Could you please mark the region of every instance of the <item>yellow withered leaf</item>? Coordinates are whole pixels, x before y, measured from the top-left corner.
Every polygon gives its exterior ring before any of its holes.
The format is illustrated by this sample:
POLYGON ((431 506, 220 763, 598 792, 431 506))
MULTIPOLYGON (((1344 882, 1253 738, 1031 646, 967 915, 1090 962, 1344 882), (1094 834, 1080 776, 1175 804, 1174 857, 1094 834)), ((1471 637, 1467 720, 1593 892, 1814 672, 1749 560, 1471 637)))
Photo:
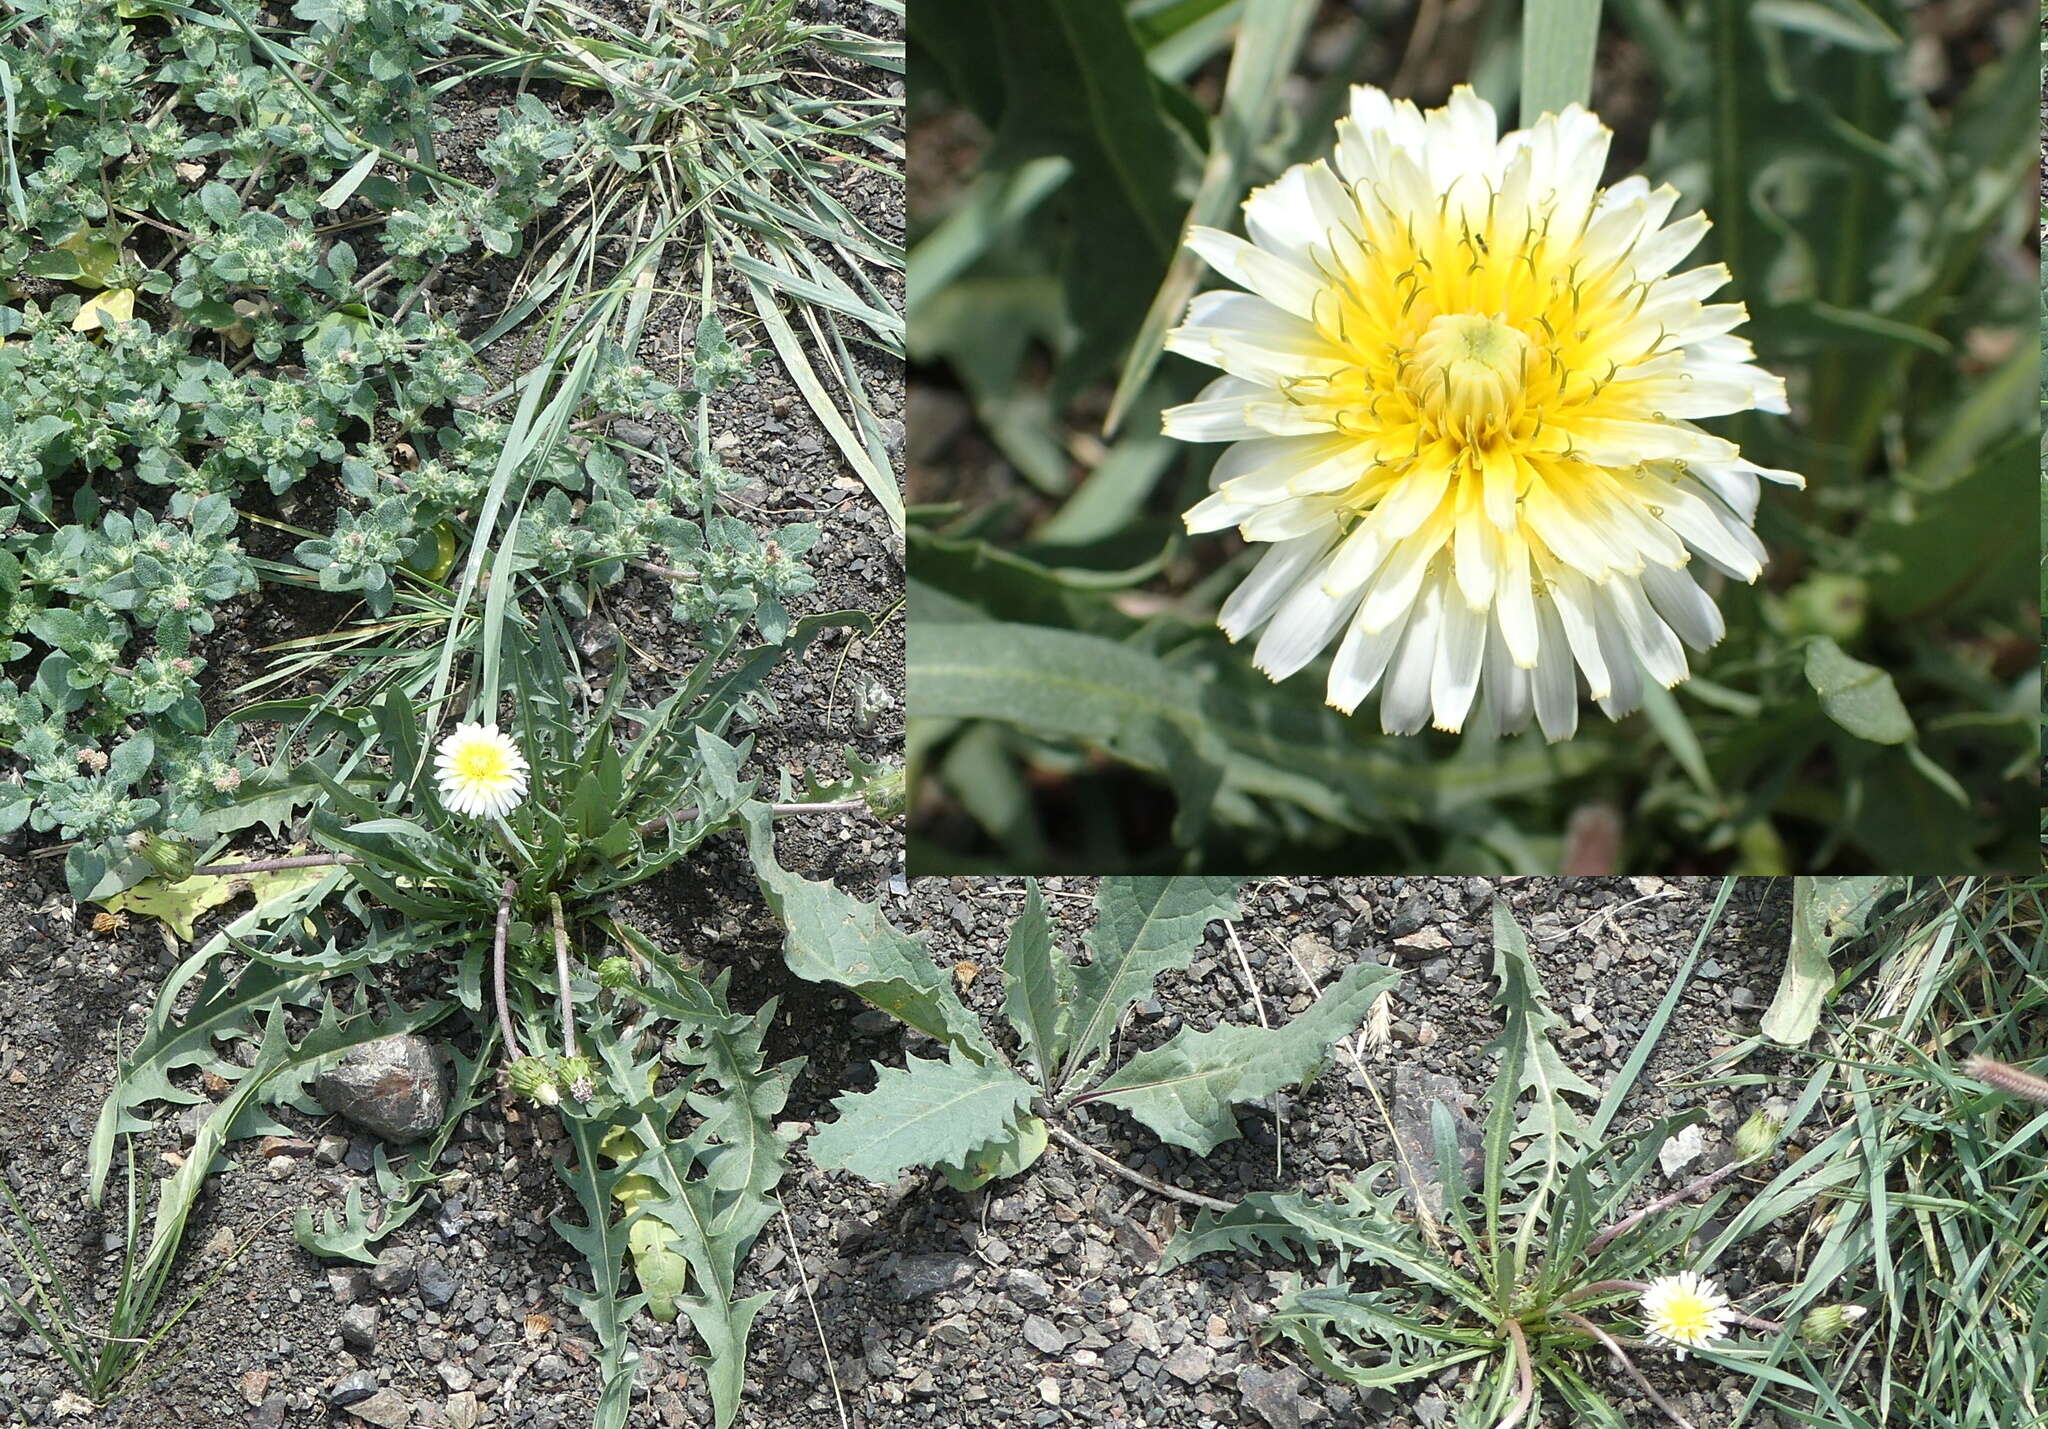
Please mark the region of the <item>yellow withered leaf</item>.
POLYGON ((315 866, 241 875, 197 875, 172 883, 161 877, 150 877, 99 902, 110 913, 151 917, 164 923, 179 940, 190 943, 195 938, 195 922, 206 913, 246 891, 253 895, 258 907, 274 902, 328 875, 329 868, 315 866))
POLYGON ((110 290, 93 296, 82 304, 72 324, 73 331, 93 331, 121 322, 133 320, 136 294, 133 289, 122 288, 110 290))

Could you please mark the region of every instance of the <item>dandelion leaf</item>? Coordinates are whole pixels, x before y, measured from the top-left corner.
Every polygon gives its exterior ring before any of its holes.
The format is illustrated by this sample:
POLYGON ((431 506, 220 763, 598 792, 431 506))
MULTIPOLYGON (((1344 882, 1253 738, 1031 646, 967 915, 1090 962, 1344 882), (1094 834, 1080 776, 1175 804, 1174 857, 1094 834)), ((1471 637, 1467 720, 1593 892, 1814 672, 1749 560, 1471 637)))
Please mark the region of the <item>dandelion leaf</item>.
POLYGON ((903 1069, 881 1068, 875 1091, 835 1099, 839 1119, 817 1132, 809 1145, 814 1160, 823 1166, 850 1170, 872 1181, 891 1182, 907 1167, 927 1165, 963 1167, 982 1147, 1017 1136, 1016 1119, 1028 1109, 1032 1094, 1031 1085, 1004 1066, 963 1060, 926 1060, 910 1056, 903 1069))
POLYGON ((1377 963, 1362 962, 1348 969, 1311 1008, 1277 1029, 1229 1025, 1199 1032, 1184 1029, 1164 1045, 1131 1058, 1089 1096, 1121 1106, 1166 1141, 1202 1154, 1239 1134, 1233 1105, 1264 1097, 1307 1077, 1326 1056, 1330 1045, 1359 1026, 1379 992, 1398 979, 1398 973, 1377 963))
POLYGON ((1097 923, 1088 940, 1091 961, 1074 969, 1071 1051, 1065 1078, 1071 1082, 1089 1059, 1107 1048, 1128 1006, 1150 995, 1158 973, 1187 968, 1210 921, 1237 916, 1236 879, 1205 877, 1111 877, 1102 879, 1096 899, 1097 923))

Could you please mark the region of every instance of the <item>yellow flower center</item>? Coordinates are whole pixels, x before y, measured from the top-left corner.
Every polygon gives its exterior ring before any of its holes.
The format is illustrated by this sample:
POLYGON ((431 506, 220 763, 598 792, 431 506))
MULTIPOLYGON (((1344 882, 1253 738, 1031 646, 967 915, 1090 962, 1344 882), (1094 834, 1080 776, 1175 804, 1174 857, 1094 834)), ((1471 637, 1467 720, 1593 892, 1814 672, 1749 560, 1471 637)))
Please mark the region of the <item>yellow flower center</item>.
POLYGON ((497 782, 506 778, 509 772, 509 762, 503 749, 494 744, 478 741, 465 745, 455 752, 452 764, 454 773, 466 782, 497 782))
POLYGON ((1425 418, 1442 434, 1454 434, 1473 445, 1512 423, 1520 408, 1531 344, 1527 336, 1500 318, 1468 312, 1435 316, 1416 343, 1414 363, 1408 368, 1410 388, 1425 418))
POLYGON ((1710 1307, 1707 1301, 1699 1296, 1685 1293, 1677 1293, 1668 1298, 1661 1307, 1662 1331, 1674 1339, 1703 1339, 1711 1334, 1710 1307))

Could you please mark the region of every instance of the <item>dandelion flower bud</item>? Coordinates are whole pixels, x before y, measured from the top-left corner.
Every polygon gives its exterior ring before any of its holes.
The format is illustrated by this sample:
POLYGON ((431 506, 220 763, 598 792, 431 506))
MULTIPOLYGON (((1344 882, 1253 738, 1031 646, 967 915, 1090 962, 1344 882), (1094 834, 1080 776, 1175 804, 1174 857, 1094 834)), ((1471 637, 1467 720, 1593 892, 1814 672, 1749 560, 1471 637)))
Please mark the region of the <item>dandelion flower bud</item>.
POLYGON ((188 844, 149 832, 142 832, 130 839, 130 848, 168 882, 176 883, 189 878, 195 866, 194 853, 188 844))
POLYGON ((595 970, 598 981, 602 987, 615 990, 634 985, 637 981, 632 963, 627 957, 612 957, 599 962, 595 970))
POLYGON ((518 1059, 506 1070, 507 1081, 515 1093, 544 1106, 559 1105, 560 1093, 549 1059, 536 1056, 526 1056, 518 1059))
POLYGON ((1760 1110, 1750 1117, 1736 1133, 1734 1145, 1737 1158, 1744 1161, 1753 1161, 1769 1155, 1775 1148, 1784 1124, 1782 1119, 1760 1110))
POLYGON ((560 1059, 556 1069, 556 1084, 566 1090, 571 1098, 578 1102, 588 1102, 594 1094, 594 1068, 589 1059, 579 1056, 560 1059))
POLYGON ((1803 1318, 1799 1332, 1801 1339, 1810 1344, 1823 1344, 1835 1339, 1868 1314, 1867 1308, 1859 1305, 1825 1305, 1811 1308, 1803 1318))
POLYGON ((861 793, 870 812, 876 819, 886 822, 896 819, 904 813, 907 801, 905 771, 901 768, 894 768, 877 775, 861 793))

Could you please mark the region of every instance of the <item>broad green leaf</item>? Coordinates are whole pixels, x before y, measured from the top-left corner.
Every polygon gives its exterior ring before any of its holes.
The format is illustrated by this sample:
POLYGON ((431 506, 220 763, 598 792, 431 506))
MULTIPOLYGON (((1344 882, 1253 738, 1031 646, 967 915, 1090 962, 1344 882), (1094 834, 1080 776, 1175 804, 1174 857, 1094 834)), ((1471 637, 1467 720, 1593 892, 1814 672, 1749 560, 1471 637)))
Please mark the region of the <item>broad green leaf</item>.
POLYGON ((1306 1078, 1325 1057, 1331 1044, 1359 1026, 1379 992, 1398 979, 1399 973, 1377 963, 1361 962, 1349 968, 1309 1010, 1275 1029, 1226 1024, 1201 1033, 1184 1029, 1162 1047, 1136 1055, 1086 1097, 1118 1104, 1168 1142, 1204 1154, 1239 1133, 1232 1105, 1263 1097, 1306 1078))
POLYGON ((784 956, 791 971, 804 980, 841 986, 910 1026, 945 1043, 979 1063, 998 1060, 974 1015, 960 1003, 947 975, 933 961, 922 942, 890 926, 877 905, 860 902, 828 883, 816 882, 788 872, 776 861, 771 816, 766 806, 752 803, 744 812, 751 858, 766 901, 785 929, 784 956))
POLYGON ((1824 998, 1833 987, 1835 974, 1829 957, 1835 944, 1861 934, 1875 903, 1904 884, 1898 876, 1843 876, 1839 877, 1799 877, 1794 879, 1792 929, 1787 963, 1777 991, 1759 1026, 1762 1034, 1785 1045, 1802 1046, 1815 1032, 1824 998))
POLYGON ((998 1141, 993 1141, 972 1152, 963 1165, 939 1167, 951 1188, 964 1193, 994 1181, 1018 1176, 1041 1156, 1049 1144, 1049 1133, 1045 1123, 1038 1117, 1026 1115, 1018 1120, 1012 1135, 998 1141))
POLYGON ((1806 649, 1805 675, 1829 717, 1853 735, 1880 744, 1902 744, 1914 738, 1915 726, 1887 671, 1849 657, 1833 640, 1823 636, 1812 638, 1806 649))
POLYGON ((1071 1084, 1094 1056, 1107 1048, 1128 1006, 1149 995, 1159 972, 1187 968, 1210 921, 1237 917, 1236 879, 1205 877, 1158 878, 1110 877, 1102 879, 1096 897, 1097 923, 1088 941, 1092 960, 1074 970, 1073 1031, 1070 1056, 1060 1085, 1071 1084))
POLYGON ((1198 839, 1224 775, 1225 749, 1203 717, 1201 687, 1148 653, 1107 639, 1060 630, 1005 623, 941 624, 914 625, 908 644, 908 707, 921 719, 989 719, 1015 724, 1041 737, 1067 737, 1100 747, 1117 758, 1164 776, 1175 789, 1175 838, 1184 845, 1198 839))
POLYGON ((1039 1074, 1041 1086, 1054 1086, 1066 1045, 1072 977, 1070 967, 1056 945, 1036 881, 1030 882, 1026 909, 1010 930, 1004 957, 1004 1009, 1039 1074))
POLYGON ((850 1170, 875 1182, 890 1183, 908 1166, 965 1165, 976 1151, 993 1141, 1010 1139, 1014 1134, 1013 1121, 1029 1107, 1033 1091, 1028 1083, 1004 1066, 963 1060, 922 1060, 911 1055, 902 1069, 880 1068, 875 1091, 834 1099, 839 1119, 818 1131, 809 1142, 812 1159, 822 1166, 850 1170))

